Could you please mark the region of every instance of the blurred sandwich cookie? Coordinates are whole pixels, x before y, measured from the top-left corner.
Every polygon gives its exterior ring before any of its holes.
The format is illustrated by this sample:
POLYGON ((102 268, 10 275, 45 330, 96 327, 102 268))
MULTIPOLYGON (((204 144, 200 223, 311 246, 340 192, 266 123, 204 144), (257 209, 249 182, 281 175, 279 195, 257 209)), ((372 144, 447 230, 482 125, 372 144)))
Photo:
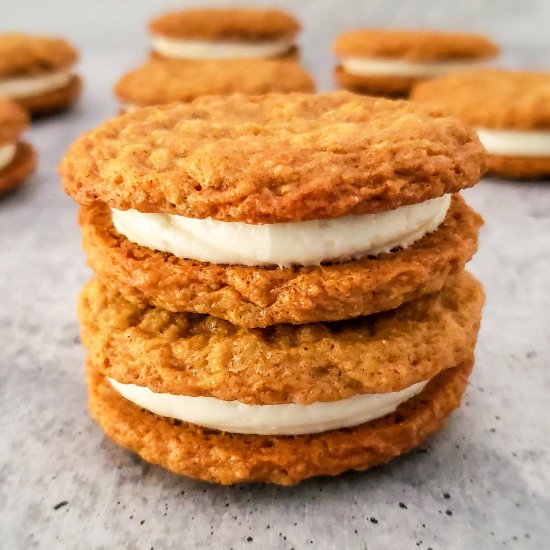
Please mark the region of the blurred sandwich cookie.
POLYGON ((340 59, 340 63, 335 69, 335 78, 339 85, 351 91, 364 94, 397 97, 406 96, 416 82, 448 73, 467 70, 496 56, 500 49, 486 37, 473 34, 421 31, 364 29, 348 32, 340 35, 336 40, 333 48, 335 53, 340 59))
POLYGON ((72 72, 72 68, 78 57, 77 52, 64 40, 60 38, 41 37, 22 34, 0 34, 0 96, 15 100, 32 114, 42 114, 67 108, 77 100, 80 95, 82 86, 80 78, 72 72))
POLYGON ((550 73, 534 72, 518 72, 503 70, 487 70, 458 75, 451 75, 418 85, 411 96, 415 101, 432 103, 440 106, 460 117, 463 121, 476 128, 481 142, 489 152, 488 163, 489 172, 504 177, 523 179, 532 179, 550 176, 550 73))
POLYGON ((167 13, 150 22, 151 44, 154 53, 163 57, 195 59, 267 58, 296 56, 298 51, 296 44, 296 36, 300 29, 299 23, 292 15, 280 10, 244 8, 206 8, 167 13))

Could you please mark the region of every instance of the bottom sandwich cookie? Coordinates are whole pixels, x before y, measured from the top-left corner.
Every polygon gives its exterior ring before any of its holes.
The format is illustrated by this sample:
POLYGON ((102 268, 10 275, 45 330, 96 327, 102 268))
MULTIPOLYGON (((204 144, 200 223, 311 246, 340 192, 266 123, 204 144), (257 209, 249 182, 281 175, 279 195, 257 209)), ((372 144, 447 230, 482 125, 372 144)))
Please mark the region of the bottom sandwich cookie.
POLYGON ((421 392, 398 406, 396 410, 380 418, 352 427, 311 434, 288 436, 237 434, 214 430, 152 413, 124 398, 89 362, 88 366, 89 404, 92 415, 115 442, 137 453, 145 460, 162 466, 176 473, 212 482, 227 484, 264 481, 284 485, 291 485, 313 476, 336 475, 348 470, 365 470, 373 466, 384 463, 420 445, 428 436, 442 428, 449 414, 459 406, 474 361, 469 360, 442 372, 429 382, 421 392))
POLYGON ((333 475, 349 469, 365 469, 409 450, 442 425, 445 418, 458 405, 469 373, 483 304, 482 285, 464 271, 449 278, 441 291, 403 305, 393 311, 344 321, 296 326, 278 325, 262 329, 247 329, 207 315, 169 312, 153 306, 133 304, 95 278, 83 288, 79 305, 83 341, 87 349, 91 411, 110 437, 149 460, 181 474, 221 483, 257 481, 291 484, 315 475, 333 475))

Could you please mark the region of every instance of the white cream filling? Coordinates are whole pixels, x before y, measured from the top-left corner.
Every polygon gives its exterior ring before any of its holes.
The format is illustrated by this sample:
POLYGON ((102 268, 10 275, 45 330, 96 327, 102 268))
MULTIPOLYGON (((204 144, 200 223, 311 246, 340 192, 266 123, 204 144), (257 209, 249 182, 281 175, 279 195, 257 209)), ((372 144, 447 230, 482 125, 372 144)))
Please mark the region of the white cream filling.
POLYGON ((151 40, 153 50, 166 57, 194 59, 218 59, 241 58, 263 58, 274 57, 285 53, 293 47, 295 41, 293 37, 287 37, 275 40, 252 42, 224 41, 212 41, 177 39, 156 35, 151 40))
POLYGON ((17 77, 13 78, 7 78, 0 80, 0 96, 4 96, 18 99, 37 95, 61 88, 69 82, 72 76, 70 69, 61 71, 38 75, 17 77))
POLYGON ((14 158, 16 154, 17 146, 16 144, 7 144, 0 147, 0 171, 6 167, 11 163, 14 158))
POLYGON ((193 397, 163 393, 155 393, 148 388, 131 384, 124 384, 110 378, 106 378, 117 392, 131 402, 155 414, 176 419, 209 428, 233 433, 267 435, 292 435, 316 433, 358 425, 384 416, 396 410, 399 405, 421 392, 426 385, 426 381, 417 383, 400 391, 381 394, 362 394, 338 401, 330 402, 317 402, 309 405, 293 404, 261 405, 250 405, 237 401, 226 401, 210 397, 193 397))
POLYGON ((550 157, 550 131, 527 131, 505 130, 498 130, 482 128, 478 128, 477 132, 481 142, 489 154, 508 156, 539 157, 550 157))
POLYGON ((438 227, 444 219, 451 201, 450 194, 424 202, 381 213, 349 216, 333 219, 286 223, 253 225, 239 222, 227 222, 210 219, 199 219, 167 214, 143 213, 133 210, 124 211, 112 209, 112 218, 116 230, 134 243, 156 250, 173 254, 181 258, 221 264, 258 265, 318 265, 325 261, 347 260, 387 252, 398 247, 407 247, 438 227))
POLYGON ((476 60, 459 62, 452 61, 432 62, 417 62, 405 61, 394 59, 382 59, 351 57, 344 57, 341 62, 343 68, 347 73, 359 76, 392 76, 415 77, 430 77, 445 74, 451 72, 468 70, 481 64, 481 62, 476 60))

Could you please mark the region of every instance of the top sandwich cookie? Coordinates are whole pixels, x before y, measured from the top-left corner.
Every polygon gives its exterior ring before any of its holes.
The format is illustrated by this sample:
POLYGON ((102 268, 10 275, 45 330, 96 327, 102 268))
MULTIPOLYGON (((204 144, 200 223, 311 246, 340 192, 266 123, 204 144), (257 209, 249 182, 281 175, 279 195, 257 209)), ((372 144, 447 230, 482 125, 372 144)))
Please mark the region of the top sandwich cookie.
POLYGON ((0 98, 0 194, 15 188, 25 180, 34 170, 37 160, 37 156, 33 148, 27 143, 20 140, 20 136, 28 126, 29 122, 28 114, 16 103, 8 99, 0 98))
POLYGON ((84 206, 81 212, 85 248, 92 266, 106 282, 115 286, 130 300, 147 301, 169 310, 209 313, 246 326, 264 326, 282 322, 299 323, 343 319, 397 307, 400 303, 440 289, 449 273, 460 270, 475 251, 480 220, 454 193, 477 182, 484 168, 484 152, 474 133, 439 111, 411 104, 342 93, 319 95, 302 94, 200 98, 193 103, 144 108, 112 120, 80 138, 68 151, 60 167, 66 191, 84 206))
POLYGON ((44 37, 21 34, 0 34, 0 96, 9 97, 16 101, 33 114, 58 110, 67 107, 77 99, 81 91, 81 81, 71 70, 78 57, 77 52, 64 40, 60 38, 44 37))
POLYGON ((413 90, 412 97, 415 101, 438 105, 452 112, 468 124, 476 128, 481 141, 489 153, 489 170, 495 174, 511 177, 542 177, 550 174, 550 73, 520 72, 501 70, 486 70, 457 75, 451 75, 420 84, 413 90))
POLYGON ((206 8, 167 13, 151 21, 149 28, 152 38, 152 48, 155 53, 163 57, 195 59, 264 58, 280 57, 294 55, 297 51, 295 40, 301 26, 292 15, 280 10, 244 8, 206 8))
POLYGON ((100 201, 120 210, 136 209, 144 213, 159 213, 250 224, 272 224, 336 218, 351 215, 378 213, 425 201, 472 186, 478 181, 483 168, 484 153, 474 133, 443 112, 410 103, 360 97, 343 92, 317 95, 304 94, 212 97, 201 98, 190 104, 176 104, 142 109, 108 121, 97 129, 84 135, 73 144, 60 166, 66 191, 82 205, 100 201))
POLYGON ((374 95, 405 96, 417 81, 447 73, 466 70, 499 54, 499 48, 486 37, 474 34, 452 33, 445 32, 365 29, 348 32, 339 36, 334 43, 334 51, 341 60, 335 71, 335 77, 339 84, 351 90, 374 95))
POLYGON ((313 92, 315 87, 313 79, 307 71, 294 62, 279 60, 249 59, 215 60, 201 61, 172 59, 152 59, 140 67, 124 75, 115 86, 115 92, 126 109, 143 106, 169 103, 175 101, 188 102, 202 95, 225 95, 237 93, 252 95, 276 92, 284 93, 295 92, 313 92))

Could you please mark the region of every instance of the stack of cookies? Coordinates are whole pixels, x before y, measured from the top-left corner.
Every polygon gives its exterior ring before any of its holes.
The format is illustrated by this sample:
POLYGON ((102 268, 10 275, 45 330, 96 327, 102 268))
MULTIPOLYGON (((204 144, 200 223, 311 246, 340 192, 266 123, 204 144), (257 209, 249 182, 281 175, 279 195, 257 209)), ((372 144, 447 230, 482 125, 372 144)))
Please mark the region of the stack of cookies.
POLYGON ((313 476, 367 469, 410 450, 443 426, 447 417, 460 403, 472 366, 483 298, 481 286, 463 267, 475 251, 481 220, 456 193, 475 184, 484 170, 485 154, 475 134, 439 111, 409 103, 356 96, 345 92, 323 95, 302 94, 200 98, 192 103, 143 108, 109 121, 75 142, 59 167, 66 190, 79 204, 84 247, 95 276, 82 291, 79 308, 86 350, 90 411, 112 440, 175 472, 221 484, 262 480, 287 486, 313 476))
POLYGON ((298 55, 296 36, 301 27, 292 15, 279 10, 244 8, 205 8, 166 13, 154 19, 149 25, 152 52, 150 58, 146 63, 122 76, 115 88, 115 93, 120 101, 122 111, 133 110, 144 106, 165 104, 176 101, 188 102, 200 96, 239 94, 254 95, 270 93, 311 92, 316 88, 312 76, 294 61, 298 55))
POLYGON ((198 61, 194 60, 168 59, 153 58, 140 67, 124 75, 115 86, 115 93, 121 103, 122 110, 131 110, 144 106, 165 104, 176 101, 188 102, 203 95, 227 95, 235 93, 251 95, 270 93, 313 92, 315 88, 314 80, 306 70, 296 63, 279 60, 247 59, 213 60, 198 61))

